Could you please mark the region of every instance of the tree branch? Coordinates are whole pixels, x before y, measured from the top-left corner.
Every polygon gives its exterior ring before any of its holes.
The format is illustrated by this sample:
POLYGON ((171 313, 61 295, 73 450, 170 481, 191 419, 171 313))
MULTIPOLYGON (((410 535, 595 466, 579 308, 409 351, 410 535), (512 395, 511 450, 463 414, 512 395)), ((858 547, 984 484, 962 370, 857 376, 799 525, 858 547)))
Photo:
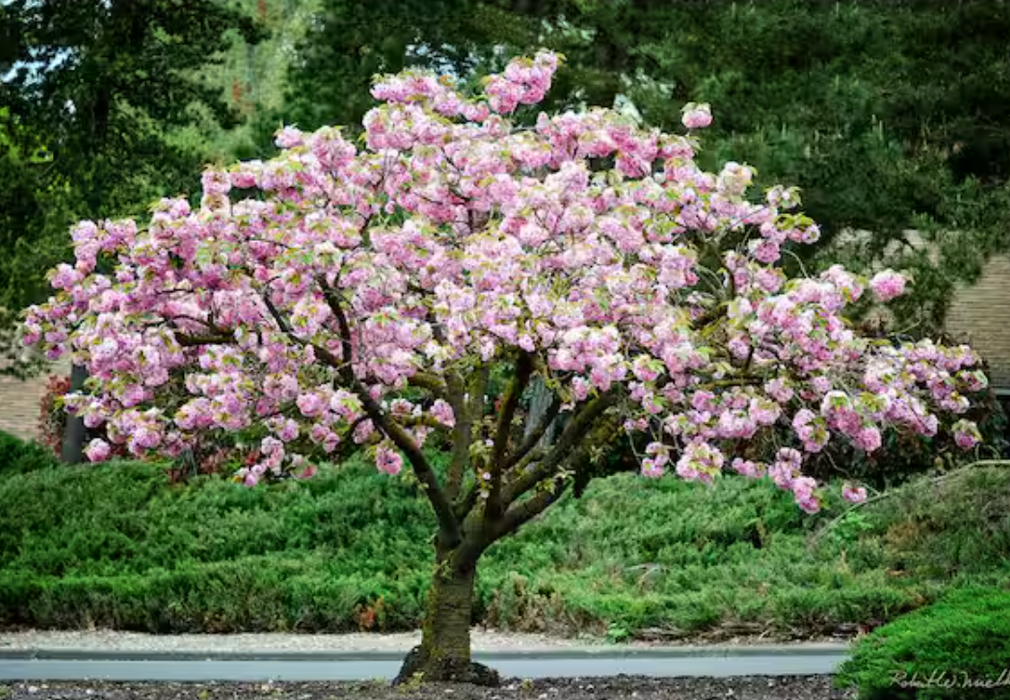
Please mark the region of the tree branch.
POLYGON ((714 380, 695 385, 691 388, 697 390, 709 390, 719 388, 726 388, 748 386, 756 386, 764 383, 764 378, 755 376, 741 376, 719 380, 714 380))
POLYGON ((517 498, 543 480, 554 475, 558 468, 581 440, 585 437, 596 422, 607 410, 618 402, 621 396, 617 389, 613 388, 597 397, 585 405, 581 411, 569 422, 561 436, 553 446, 547 455, 536 467, 523 472, 518 472, 516 477, 505 490, 504 499, 505 504, 513 503, 517 498))
POLYGON ((342 364, 336 356, 326 348, 298 337, 294 332, 286 318, 280 312, 269 297, 269 290, 260 295, 266 307, 280 329, 293 341, 303 346, 311 346, 318 357, 322 359, 344 377, 343 369, 350 370, 349 362, 342 364))
POLYGON ((514 505, 506 512, 492 532, 492 538, 496 540, 513 533, 526 523, 543 512, 551 505, 559 500, 568 488, 569 480, 555 479, 548 487, 531 497, 514 505))
POLYGON ((455 423, 452 432, 452 444, 450 462, 447 476, 446 489, 447 497, 455 502, 461 488, 463 474, 467 463, 472 427, 472 416, 465 400, 465 388, 457 374, 453 371, 447 378, 447 399, 454 413, 455 423))
POLYGON ((447 489, 455 500, 455 509, 459 518, 465 518, 475 503, 479 490, 475 484, 464 498, 460 498, 464 476, 470 463, 470 447, 473 441, 474 425, 482 419, 484 408, 484 398, 490 373, 486 366, 481 366, 473 372, 465 391, 461 380, 452 380, 456 382, 457 401, 452 407, 457 414, 457 422, 453 435, 453 445, 450 463, 447 489))
POLYGON ((560 399, 555 395, 550 406, 534 430, 519 448, 510 455, 506 463, 505 470, 510 469, 521 462, 526 455, 537 446, 559 413, 561 405, 560 399))
POLYGON ((261 295, 266 308, 277 324, 280 330, 289 336, 293 336, 293 331, 287 319, 281 314, 279 310, 270 298, 268 288, 261 295))
POLYGON ((692 330, 699 331, 703 330, 726 315, 727 307, 725 303, 721 303, 714 308, 695 319, 690 324, 692 330))
POLYGON ((502 492, 502 480, 506 465, 506 455, 512 423, 515 413, 529 380, 533 367, 532 356, 527 352, 521 351, 516 360, 513 379, 503 399, 500 410, 490 460, 491 482, 487 506, 485 514, 488 519, 497 519, 503 511, 502 492))
POLYGON ((470 487, 465 495, 457 497, 453 505, 453 509, 456 516, 459 521, 463 522, 477 503, 480 492, 479 484, 473 483, 470 487))
MULTIPOLYGON (((416 476, 422 484, 439 523, 440 539, 448 548, 455 548, 462 539, 459 522, 448 499, 439 482, 437 476, 420 448, 407 432, 384 412, 380 405, 356 377, 350 362, 333 364, 336 358, 329 352, 330 363, 341 375, 346 383, 358 396, 371 420, 406 456, 416 476)), ((352 346, 350 325, 335 293, 322 279, 316 279, 327 302, 338 323, 344 358, 350 359, 352 346)))
POLYGON ((234 343, 234 336, 219 334, 207 335, 189 335, 177 333, 174 336, 177 343, 183 347, 195 347, 211 345, 230 344, 234 343))
POLYGON ((446 384, 441 379, 434 375, 422 372, 418 372, 408 377, 408 384, 420 388, 426 389, 438 398, 446 399, 448 392, 446 384))

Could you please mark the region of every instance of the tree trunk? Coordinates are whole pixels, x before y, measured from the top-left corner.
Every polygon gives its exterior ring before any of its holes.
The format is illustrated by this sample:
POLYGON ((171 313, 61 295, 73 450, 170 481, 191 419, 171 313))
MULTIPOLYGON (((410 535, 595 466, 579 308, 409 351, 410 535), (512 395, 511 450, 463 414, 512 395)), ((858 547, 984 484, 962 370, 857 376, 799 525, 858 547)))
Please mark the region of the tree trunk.
POLYGON ((440 551, 436 557, 437 567, 429 590, 422 630, 422 643, 409 652, 394 683, 398 684, 411 681, 419 674, 424 682, 437 682, 454 681, 489 686, 499 686, 500 680, 497 671, 471 661, 470 634, 475 573, 475 564, 458 565, 455 551, 440 551))
MULTIPOLYGON (((552 392, 548 389, 542 377, 536 376, 531 380, 528 392, 531 398, 523 436, 524 440, 532 434, 548 410, 554 397, 552 392)), ((558 422, 556 418, 541 438, 538 446, 545 447, 553 443, 558 422)))
MULTIPOLYGON (((86 430, 81 417, 68 414, 61 449, 61 461, 67 464, 76 464, 83 461, 83 452, 86 430)), ((79 391, 87 378, 87 370, 84 366, 73 365, 71 372, 71 382, 70 391, 79 391)))

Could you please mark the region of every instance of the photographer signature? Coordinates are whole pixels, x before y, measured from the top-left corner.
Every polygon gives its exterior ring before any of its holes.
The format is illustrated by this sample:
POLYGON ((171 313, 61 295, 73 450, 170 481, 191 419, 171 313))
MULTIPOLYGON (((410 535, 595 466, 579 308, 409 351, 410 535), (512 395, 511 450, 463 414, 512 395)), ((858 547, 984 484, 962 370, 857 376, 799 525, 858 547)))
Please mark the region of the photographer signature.
POLYGON ((1010 667, 1002 671, 997 678, 979 678, 970 676, 967 672, 953 672, 946 670, 935 670, 927 676, 917 671, 910 676, 904 671, 896 671, 891 678, 892 683, 902 688, 926 688, 930 687, 953 688, 992 688, 1010 686, 1010 667))

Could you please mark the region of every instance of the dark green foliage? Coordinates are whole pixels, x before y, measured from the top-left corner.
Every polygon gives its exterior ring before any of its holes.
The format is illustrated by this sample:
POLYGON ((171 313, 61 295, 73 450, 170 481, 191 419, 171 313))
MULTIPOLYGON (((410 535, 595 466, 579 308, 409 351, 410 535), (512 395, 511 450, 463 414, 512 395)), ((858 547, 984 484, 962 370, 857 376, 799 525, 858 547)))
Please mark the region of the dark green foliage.
POLYGON ((326 472, 317 480, 252 490, 221 479, 200 479, 190 487, 167 487, 161 465, 120 464, 57 469, 0 481, 0 502, 5 504, 0 535, 0 585, 4 619, 53 626, 78 626, 90 620, 97 624, 158 631, 260 629, 356 629, 357 607, 373 604, 383 593, 397 602, 381 624, 410 629, 419 618, 428 571, 424 564, 431 521, 424 502, 411 496, 409 487, 357 467, 326 472), (390 531, 390 521, 402 525, 390 531))
MULTIPOLYGON (((93 467, 0 467, 0 621, 47 627, 107 626, 165 632, 184 631, 414 629, 419 622, 431 570, 432 515, 415 484, 376 473, 374 467, 354 457, 341 467, 326 467, 312 480, 249 488, 217 477, 198 477, 189 484, 168 485, 162 464, 120 463, 93 467)), ((949 485, 943 501, 932 488, 911 488, 889 501, 855 511, 814 548, 807 539, 826 519, 802 515, 787 494, 766 483, 728 477, 714 489, 672 478, 651 481, 629 473, 592 482, 581 499, 567 498, 519 533, 491 547, 478 568, 475 620, 511 629, 632 635, 657 628, 670 635, 726 630, 823 633, 886 620, 932 600, 949 586, 1007 580, 1002 558, 1010 530, 998 493, 1010 493, 1010 472, 994 470, 949 485)))
POLYGON ((0 430, 0 475, 22 474, 39 470, 48 469, 56 464, 56 460, 51 450, 34 442, 25 442, 0 430))
POLYGON ((283 117, 308 130, 332 124, 358 129, 365 112, 375 104, 370 92, 372 77, 377 74, 396 73, 411 65, 434 67, 468 78, 492 54, 494 45, 530 44, 536 38, 536 28, 530 18, 510 11, 515 3, 510 0, 332 0, 324 2, 319 22, 300 47, 300 60, 291 77, 289 106, 283 117))
POLYGON ((896 490, 885 499, 866 508, 874 537, 860 540, 849 553, 854 567, 866 555, 873 566, 885 565, 889 570, 914 580, 943 582, 955 579, 967 580, 1007 574, 1007 554, 1010 550, 1010 469, 997 467, 981 468, 968 467, 941 478, 910 483, 896 490))
POLYGON ((9 359, 18 353, 10 331, 22 307, 46 298, 45 271, 70 256, 69 227, 75 220, 111 218, 142 214, 156 197, 198 193, 200 170, 209 150, 206 143, 188 143, 175 133, 182 127, 209 119, 227 127, 236 124, 238 116, 221 101, 221 87, 207 84, 201 70, 219 62, 233 35, 255 43, 261 34, 251 18, 231 4, 207 0, 113 0, 109 2, 71 2, 64 0, 14 0, 0 4, 0 77, 0 167, 0 345, 9 359), (2 36, 16 37, 16 41, 4 42, 2 36))
POLYGON ((20 65, 10 83, 14 111, 51 132, 55 166, 73 179, 83 198, 83 216, 103 217, 143 211, 154 196, 192 191, 199 173, 200 154, 186 151, 166 138, 171 128, 196 122, 195 106, 205 106, 223 125, 235 124, 236 118, 221 99, 220 89, 203 84, 198 70, 217 61, 228 44, 227 31, 236 30, 248 41, 257 40, 257 29, 251 18, 226 4, 202 0, 181 3, 168 0, 117 0, 107 3, 72 3, 55 0, 29 2, 18 0, 5 8, 26 38, 20 65))
POLYGON ((0 83, 0 250, 4 253, 0 258, 0 361, 0 372, 18 374, 31 370, 34 364, 19 357, 18 349, 12 332, 21 306, 36 295, 42 280, 42 269, 59 261, 66 252, 67 243, 55 240, 57 230, 65 239, 70 192, 68 180, 53 168, 53 157, 40 131, 25 123, 24 119, 12 114, 10 109, 2 104, 4 86, 0 83), (28 236, 27 232, 37 232, 38 236, 28 236))
POLYGON ((932 605, 902 617, 870 634, 858 644, 850 661, 844 663, 838 678, 839 685, 858 687, 860 700, 967 700, 1010 697, 1010 589, 969 588, 954 592, 932 605), (901 681, 921 684, 926 687, 901 687, 901 681), (986 682, 992 683, 994 687, 984 688, 986 682))

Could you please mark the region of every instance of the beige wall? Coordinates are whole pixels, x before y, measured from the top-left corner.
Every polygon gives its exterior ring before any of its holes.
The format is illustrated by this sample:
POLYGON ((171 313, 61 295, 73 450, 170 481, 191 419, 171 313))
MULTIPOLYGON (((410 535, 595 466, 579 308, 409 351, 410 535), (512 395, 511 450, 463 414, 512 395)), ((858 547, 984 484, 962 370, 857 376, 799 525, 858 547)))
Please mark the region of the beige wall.
POLYGON ((1010 388, 1010 257, 1002 256, 990 259, 983 269, 981 277, 974 286, 958 289, 948 311, 946 328, 951 335, 970 344, 989 362, 991 383, 996 387, 1010 388))
POLYGON ((46 377, 25 381, 21 381, 10 377, 0 376, 0 430, 28 439, 35 438, 39 411, 39 404, 46 382, 46 377))

